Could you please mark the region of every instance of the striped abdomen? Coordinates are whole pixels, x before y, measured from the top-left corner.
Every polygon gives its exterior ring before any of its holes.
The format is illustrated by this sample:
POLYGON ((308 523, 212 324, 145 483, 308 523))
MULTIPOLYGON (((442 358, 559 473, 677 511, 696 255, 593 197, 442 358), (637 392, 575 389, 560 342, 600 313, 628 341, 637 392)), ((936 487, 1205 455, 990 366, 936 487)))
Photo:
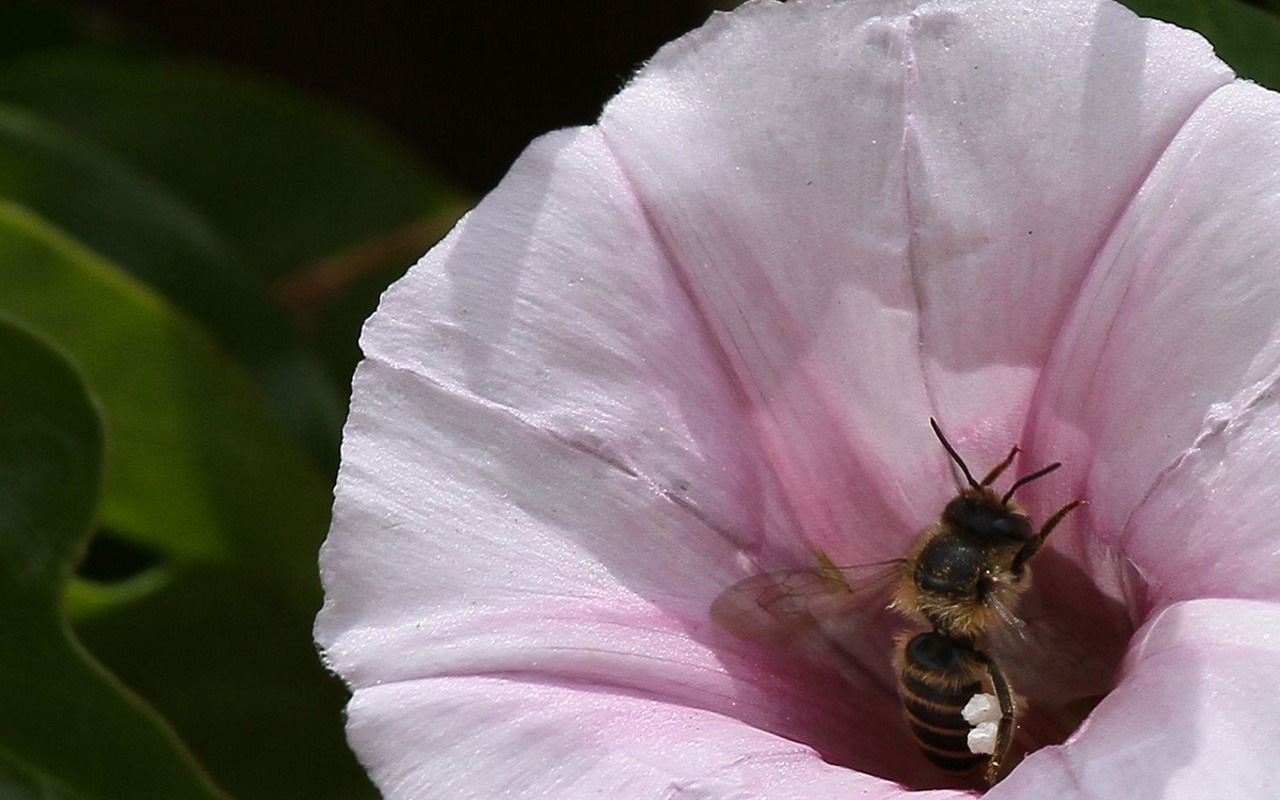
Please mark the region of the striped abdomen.
POLYGON ((986 764, 990 756, 971 752, 968 745, 968 736, 972 727, 962 716, 962 710, 972 697, 983 690, 983 681, 987 673, 985 665, 975 657, 970 647, 935 631, 919 634, 903 642, 898 655, 900 677, 899 689, 909 725, 926 758, 943 770, 955 773, 969 773, 986 764))

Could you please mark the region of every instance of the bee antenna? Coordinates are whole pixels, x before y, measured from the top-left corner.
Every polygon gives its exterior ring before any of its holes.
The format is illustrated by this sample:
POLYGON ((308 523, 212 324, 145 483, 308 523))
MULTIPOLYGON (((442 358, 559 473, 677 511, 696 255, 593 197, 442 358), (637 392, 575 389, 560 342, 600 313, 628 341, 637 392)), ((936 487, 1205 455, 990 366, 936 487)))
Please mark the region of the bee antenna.
POLYGON ((1024 476, 1015 481, 1002 498, 1002 504, 1008 504, 1017 489, 1035 480, 1051 473, 1061 467, 1061 462, 1055 462, 1034 472, 1024 476))
POLYGON ((980 490, 982 487, 974 478, 966 464, 944 435, 935 419, 931 417, 930 422, 932 428, 944 448, 955 463, 959 466, 968 482, 971 487, 976 490, 980 490))

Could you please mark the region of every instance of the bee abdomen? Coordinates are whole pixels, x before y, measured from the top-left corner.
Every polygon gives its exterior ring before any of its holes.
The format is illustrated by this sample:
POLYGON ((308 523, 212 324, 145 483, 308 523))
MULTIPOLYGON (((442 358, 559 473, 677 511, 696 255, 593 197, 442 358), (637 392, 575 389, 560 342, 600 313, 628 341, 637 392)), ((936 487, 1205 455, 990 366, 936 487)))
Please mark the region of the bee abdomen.
POLYGON ((963 708, 974 695, 982 691, 982 684, 975 673, 976 664, 966 657, 964 649, 955 647, 951 639, 935 632, 920 634, 904 643, 900 655, 900 692, 910 729, 924 756, 942 770, 957 773, 968 773, 985 764, 989 756, 972 752, 967 744, 971 727, 962 714, 963 708))
POLYGON ((962 687, 955 693, 925 685, 904 675, 902 686, 902 697, 910 729, 926 758, 940 768, 950 772, 967 773, 986 763, 987 755, 973 753, 968 747, 968 737, 971 727, 961 714, 965 703, 982 688, 976 683, 962 687))
POLYGON ((912 696, 904 685, 902 693, 903 702, 909 718, 913 721, 934 728, 947 731, 967 730, 968 726, 961 713, 963 706, 956 707, 951 703, 941 706, 923 700, 917 695, 912 696))

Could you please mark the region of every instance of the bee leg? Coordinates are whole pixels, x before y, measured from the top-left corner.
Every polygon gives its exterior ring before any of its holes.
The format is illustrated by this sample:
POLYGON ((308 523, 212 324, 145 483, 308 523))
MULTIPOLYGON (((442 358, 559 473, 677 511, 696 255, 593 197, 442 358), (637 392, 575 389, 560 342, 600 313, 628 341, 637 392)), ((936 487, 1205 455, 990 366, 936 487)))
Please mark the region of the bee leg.
POLYGON ((1011 565, 1010 569, 1017 578, 1021 576, 1026 562, 1034 555, 1043 544, 1049 534, 1071 511, 1087 502, 1083 499, 1077 499, 1061 508, 1047 520, 1041 529, 1038 536, 1026 543, 1016 555, 1011 565))
POLYGON ((992 468, 990 472, 982 479, 980 486, 985 487, 990 486, 1012 463, 1020 451, 1019 447, 1015 445, 1004 459, 992 468))
POLYGON ((1002 777, 1006 768, 1013 740, 1013 730, 1015 719, 1015 707, 1012 694, 1008 684, 1001 671, 990 657, 975 648, 972 652, 975 658, 984 665, 988 673, 1001 710, 1001 716, 997 729, 997 735, 994 750, 989 759, 984 777, 988 785, 993 785, 1002 777))

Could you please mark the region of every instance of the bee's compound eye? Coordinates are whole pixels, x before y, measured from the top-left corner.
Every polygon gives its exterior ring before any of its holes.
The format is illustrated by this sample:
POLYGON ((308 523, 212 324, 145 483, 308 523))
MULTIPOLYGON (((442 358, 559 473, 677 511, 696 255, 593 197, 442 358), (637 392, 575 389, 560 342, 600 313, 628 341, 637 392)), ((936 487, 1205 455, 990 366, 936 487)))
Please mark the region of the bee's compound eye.
POLYGON ((994 518, 990 520, 990 528, 993 533, 1008 538, 1016 538, 1019 532, 1016 518, 1007 515, 994 518))
POLYGON ((944 519, 951 524, 972 534, 987 542, 998 544, 1025 542, 1035 537, 1030 521, 1025 515, 1013 512, 1001 504, 987 499, 962 496, 950 501, 944 512, 944 519))
POLYGON ((906 649, 908 659, 914 664, 931 672, 948 672, 955 666, 958 660, 958 653, 954 642, 947 637, 933 631, 918 634, 910 640, 906 649))
POLYGON ((1029 522, 1024 516, 1013 514, 1003 514, 990 520, 990 530, 992 534, 1016 542, 1022 542, 1030 540, 1034 535, 1029 522))

